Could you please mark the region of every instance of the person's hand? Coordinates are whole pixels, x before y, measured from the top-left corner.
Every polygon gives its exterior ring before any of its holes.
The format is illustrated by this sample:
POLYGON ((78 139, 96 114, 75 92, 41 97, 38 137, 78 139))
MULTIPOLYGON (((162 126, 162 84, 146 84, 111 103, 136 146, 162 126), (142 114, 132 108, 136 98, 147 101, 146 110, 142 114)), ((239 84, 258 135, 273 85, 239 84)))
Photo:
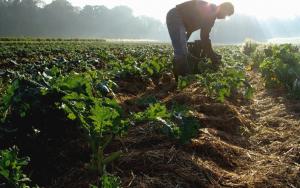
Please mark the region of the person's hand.
POLYGON ((214 53, 214 58, 221 60, 222 59, 222 55, 220 55, 216 53, 214 53))
POLYGON ((214 66, 219 67, 221 63, 222 56, 214 52, 213 52, 211 56, 210 57, 211 60, 214 66))

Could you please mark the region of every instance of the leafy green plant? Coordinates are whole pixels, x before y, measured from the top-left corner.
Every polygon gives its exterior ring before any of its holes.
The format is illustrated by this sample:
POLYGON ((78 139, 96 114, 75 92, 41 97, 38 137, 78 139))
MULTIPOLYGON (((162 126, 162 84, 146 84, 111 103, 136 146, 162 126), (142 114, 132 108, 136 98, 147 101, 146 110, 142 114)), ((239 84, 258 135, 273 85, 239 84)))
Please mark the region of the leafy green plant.
POLYGON ((264 60, 265 58, 270 57, 271 57, 272 53, 272 49, 271 45, 259 45, 256 49, 254 53, 250 56, 251 60, 252 60, 251 67, 252 68, 258 69, 260 65, 264 60))
POLYGON ((199 66, 201 70, 201 74, 189 75, 184 77, 180 77, 178 83, 178 89, 182 90, 191 84, 196 83, 206 89, 210 95, 210 96, 215 97, 218 101, 223 102, 226 98, 231 97, 235 97, 237 93, 244 97, 244 98, 249 99, 252 97, 254 90, 248 81, 245 72, 245 68, 248 64, 247 58, 236 48, 230 47, 232 48, 224 48, 218 49, 218 52, 223 54, 222 65, 216 70, 211 67, 211 62, 205 61, 198 62, 199 66))
POLYGON ((172 121, 176 123, 177 125, 177 129, 175 133, 173 130, 173 133, 171 132, 175 138, 179 139, 181 143, 185 144, 189 142, 190 140, 191 139, 197 136, 200 128, 201 128, 201 125, 199 121, 193 115, 191 111, 188 107, 174 103, 171 110, 172 116, 172 121))
POLYGON ((105 170, 107 165, 113 161, 121 156, 121 151, 113 152, 115 153, 105 154, 105 150, 107 147, 115 137, 116 135, 120 135, 122 131, 124 131, 127 122, 121 119, 121 110, 117 103, 113 100, 109 99, 93 99, 89 98, 86 100, 90 100, 91 105, 86 105, 86 103, 76 102, 78 98, 75 96, 67 96, 62 100, 66 106, 63 108, 69 113, 68 117, 72 119, 77 119, 84 130, 92 150, 92 155, 91 159, 90 168, 91 169, 97 172, 100 176, 104 175, 105 170))
POLYGON ((120 186, 121 182, 119 178, 112 175, 107 174, 103 176, 102 175, 101 182, 101 187, 104 188, 120 188, 120 186))
POLYGON ((121 134, 125 129, 128 122, 122 118, 122 109, 115 100, 104 97, 96 97, 93 91, 92 78, 88 75, 70 75, 72 76, 61 79, 54 88, 68 92, 62 98, 62 107, 68 114, 68 118, 79 121, 80 126, 84 131, 88 141, 92 150, 92 154, 90 168, 95 171, 101 176, 103 176, 107 165, 121 156, 121 151, 114 152, 109 154, 105 154, 105 150, 107 147, 116 136, 121 134))
POLYGON ((268 54, 266 54, 259 67, 266 84, 266 86, 270 88, 281 87, 285 88, 291 93, 296 90, 294 82, 299 78, 300 72, 300 59, 299 50, 297 47, 290 45, 274 45, 269 49, 268 54))
POLYGON ((178 139, 181 143, 185 144, 192 138, 196 136, 199 130, 200 125, 196 118, 191 115, 187 109, 182 106, 178 105, 174 105, 172 111, 167 110, 166 106, 159 103, 151 104, 144 112, 140 112, 134 115, 134 119, 138 122, 145 121, 151 122, 159 128, 161 132, 168 136, 172 138, 178 139))
MULTIPOLYGON (((81 73, 83 74, 73 73, 67 75, 55 77, 51 77, 43 75, 36 79, 41 81, 37 82, 23 76, 15 80, 4 96, 4 105, 6 108, 6 112, 10 107, 16 116, 24 117, 28 115, 32 108, 38 108, 43 102, 42 98, 49 96, 51 96, 50 106, 66 111, 66 119, 77 120, 79 124, 79 126, 83 131, 87 141, 91 147, 92 153, 90 165, 90 169, 96 172, 101 176, 104 175, 106 166, 116 159, 121 156, 121 151, 114 152, 109 154, 104 152, 107 147, 115 137, 122 134, 126 127, 127 121, 122 116, 122 109, 114 99, 107 98, 101 91, 97 91, 97 87, 94 86, 99 82, 97 75, 93 72, 81 73)), ((9 119, 5 118, 4 121, 9 119)))
POLYGON ((15 93, 15 92, 19 86, 19 83, 20 82, 16 81, 14 82, 9 86, 8 87, 5 93, 2 97, 2 101, 1 99, 2 105, 0 107, 1 111, 1 115, 0 117, 2 122, 4 121, 8 112, 9 105, 12 103, 13 97, 15 93))
POLYGON ((120 178, 110 174, 106 174, 101 177, 99 182, 100 182, 98 186, 92 185, 90 185, 90 188, 120 188, 121 186, 121 182, 120 178))
POLYGON ((219 102, 225 102, 224 101, 226 97, 230 97, 232 96, 240 90, 241 90, 242 93, 244 97, 248 99, 252 97, 253 93, 253 89, 252 87, 247 81, 243 72, 239 71, 234 68, 227 68, 220 72, 212 73, 211 73, 203 75, 199 75, 197 79, 198 79, 198 83, 203 86, 207 89, 211 96, 215 96, 217 100, 221 101, 219 102))
POLYGON ((154 103, 156 104, 150 104, 150 106, 143 112, 141 112, 134 114, 134 120, 138 122, 145 121, 155 121, 159 118, 165 119, 163 118, 166 118, 167 119, 171 117, 171 115, 168 111, 165 105, 163 105, 159 103, 154 103))
POLYGON ((24 173, 22 169, 24 167, 28 165, 29 159, 28 157, 20 158, 18 157, 19 153, 19 151, 17 147, 12 147, 12 148, 5 150, 1 150, 0 153, 0 178, 6 187, 17 188, 29 188, 28 184, 30 180, 24 173))
POLYGON ((267 87, 273 87, 280 86, 280 82, 277 77, 276 74, 277 70, 279 70, 279 67, 282 65, 280 61, 274 59, 268 58, 264 60, 263 61, 260 65, 260 71, 262 72, 262 76, 264 77, 266 84, 267 87))
POLYGON ((187 87, 191 84, 195 82, 197 78, 195 78, 197 77, 193 75, 189 75, 184 77, 180 76, 179 77, 177 84, 177 88, 180 90, 182 90, 187 87))

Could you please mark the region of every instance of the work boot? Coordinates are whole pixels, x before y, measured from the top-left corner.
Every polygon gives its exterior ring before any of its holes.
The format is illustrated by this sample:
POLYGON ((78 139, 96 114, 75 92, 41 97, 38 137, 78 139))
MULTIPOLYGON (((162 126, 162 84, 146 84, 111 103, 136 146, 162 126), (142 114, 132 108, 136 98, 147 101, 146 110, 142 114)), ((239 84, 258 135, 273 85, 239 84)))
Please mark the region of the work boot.
POLYGON ((174 58, 173 61, 173 71, 175 78, 176 82, 178 81, 178 77, 181 76, 185 76, 189 74, 190 73, 189 69, 189 65, 187 61, 187 59, 184 55, 184 57, 174 58))

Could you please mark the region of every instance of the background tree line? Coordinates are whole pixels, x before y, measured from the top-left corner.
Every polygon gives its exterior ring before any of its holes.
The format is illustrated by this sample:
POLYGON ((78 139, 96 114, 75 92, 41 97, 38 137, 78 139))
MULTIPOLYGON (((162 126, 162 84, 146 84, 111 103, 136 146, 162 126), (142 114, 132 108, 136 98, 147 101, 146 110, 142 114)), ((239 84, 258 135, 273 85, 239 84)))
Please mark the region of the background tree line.
POLYGON ((0 36, 21 36, 44 37, 77 37, 90 38, 94 37, 113 38, 139 38, 162 39, 165 37, 165 26, 159 21, 149 17, 135 17, 131 9, 124 6, 120 6, 110 9, 109 9, 104 6, 86 6, 81 9, 74 7, 66 0, 56 0, 49 4, 42 6, 42 1, 36 0, 0 0, 0 36))
MULTIPOLYGON (((165 24, 160 21, 150 17, 142 16, 137 17, 133 15, 133 11, 129 8, 125 6, 120 6, 109 9, 104 6, 86 6, 82 8, 75 7, 66 0, 55 0, 49 4, 45 4, 39 0, 0 0, 0 36, 5 37, 9 36, 16 37, 22 36, 31 37, 58 37, 97 38, 146 39, 169 41, 169 36, 165 24)), ((297 18, 289 22, 285 21, 271 20, 262 22, 253 17, 242 15, 235 15, 230 20, 217 22, 211 34, 213 41, 223 43, 236 43, 241 42, 246 38, 250 38, 261 41, 273 37, 282 37, 297 36, 300 30, 300 19, 297 18)), ((193 38, 196 39, 199 34, 195 34, 193 38)))

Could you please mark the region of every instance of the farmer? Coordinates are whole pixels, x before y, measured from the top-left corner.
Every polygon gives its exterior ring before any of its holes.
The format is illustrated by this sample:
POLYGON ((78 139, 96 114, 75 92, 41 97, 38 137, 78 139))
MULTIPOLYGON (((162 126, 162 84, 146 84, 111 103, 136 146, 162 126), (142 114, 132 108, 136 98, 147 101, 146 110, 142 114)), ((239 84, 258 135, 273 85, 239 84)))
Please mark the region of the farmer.
POLYGON ((201 31, 200 37, 204 47, 204 52, 206 56, 211 59, 214 64, 217 64, 219 58, 221 57, 213 51, 209 35, 212 28, 216 19, 224 19, 228 16, 231 16, 234 12, 234 8, 232 4, 228 2, 223 3, 218 6, 201 0, 191 0, 178 5, 174 8, 169 11, 167 15, 166 21, 168 29, 174 50, 173 70, 176 80, 179 75, 184 76, 190 73, 189 67, 187 61, 187 57, 188 53, 187 48, 187 42, 192 33, 193 32, 200 29, 201 31))

